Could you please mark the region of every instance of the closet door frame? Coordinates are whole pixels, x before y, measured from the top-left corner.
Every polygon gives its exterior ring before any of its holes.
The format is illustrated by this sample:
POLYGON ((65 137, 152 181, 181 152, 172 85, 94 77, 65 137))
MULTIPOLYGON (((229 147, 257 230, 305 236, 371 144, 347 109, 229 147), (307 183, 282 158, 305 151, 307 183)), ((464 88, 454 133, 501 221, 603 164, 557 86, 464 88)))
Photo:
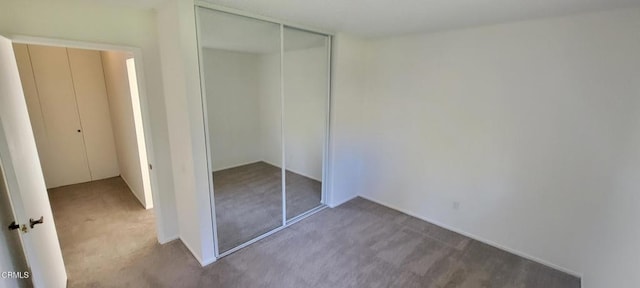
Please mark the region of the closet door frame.
POLYGON ((156 221, 157 237, 157 241, 161 244, 165 244, 176 239, 175 235, 171 234, 165 230, 165 222, 167 221, 164 216, 163 206, 160 202, 161 197, 158 193, 159 189, 158 178, 155 172, 151 167, 156 162, 151 128, 150 107, 148 98, 143 55, 142 49, 138 47, 117 45, 102 43, 80 41, 43 37, 38 37, 23 35, 12 35, 11 40, 15 43, 71 48, 106 51, 113 51, 128 52, 132 54, 136 65, 136 75, 138 82, 138 90, 144 135, 150 179, 152 199, 156 221))
POLYGON ((209 196, 211 208, 212 228, 214 235, 214 253, 217 260, 244 248, 293 224, 326 208, 328 188, 330 184, 329 170, 330 152, 331 108, 332 101, 331 97, 332 53, 332 43, 333 33, 299 25, 276 19, 248 13, 244 11, 196 0, 194 7, 196 34, 197 41, 201 99, 203 116, 209 187, 209 196), (224 252, 220 253, 217 228, 214 183, 212 169, 212 154, 209 146, 211 142, 209 132, 206 90, 204 71, 203 47, 201 43, 201 30, 198 9, 206 9, 277 24, 280 28, 280 90, 281 112, 281 153, 282 161, 281 165, 282 193, 282 225, 224 252), (284 31, 285 27, 322 35, 327 37, 327 92, 325 118, 325 134, 323 146, 322 181, 321 200, 319 206, 288 220, 286 216, 286 166, 284 118, 284 44, 284 31))

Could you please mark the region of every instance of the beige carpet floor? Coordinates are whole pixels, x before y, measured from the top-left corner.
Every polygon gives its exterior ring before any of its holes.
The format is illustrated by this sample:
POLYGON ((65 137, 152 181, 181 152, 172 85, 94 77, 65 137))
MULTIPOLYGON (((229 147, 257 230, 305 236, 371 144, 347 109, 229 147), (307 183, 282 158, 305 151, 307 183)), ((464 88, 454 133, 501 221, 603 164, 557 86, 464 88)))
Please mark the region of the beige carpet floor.
MULTIPOLYGON (((213 172, 217 228, 219 239, 220 252, 224 252, 282 225, 282 189, 281 168, 262 162, 258 162, 213 172)), ((321 182, 309 178, 287 170, 286 177, 286 195, 287 219, 290 219, 321 205, 321 182)))
POLYGON ((154 252, 157 244, 155 221, 153 210, 145 210, 120 177, 49 189, 49 195, 55 222, 68 276, 68 283, 70 287, 87 287, 98 279, 108 275, 118 278, 116 272, 122 267, 130 265, 154 252))
POLYGON ((52 190, 50 196, 69 277, 69 287, 405 287, 459 287, 524 288, 529 287, 552 288, 566 288, 581 287, 579 279, 476 241, 361 198, 354 199, 336 208, 323 210, 286 229, 205 267, 201 267, 179 240, 162 246, 156 243, 152 212, 143 209, 137 201, 128 191, 120 177, 89 183, 70 186, 52 190))

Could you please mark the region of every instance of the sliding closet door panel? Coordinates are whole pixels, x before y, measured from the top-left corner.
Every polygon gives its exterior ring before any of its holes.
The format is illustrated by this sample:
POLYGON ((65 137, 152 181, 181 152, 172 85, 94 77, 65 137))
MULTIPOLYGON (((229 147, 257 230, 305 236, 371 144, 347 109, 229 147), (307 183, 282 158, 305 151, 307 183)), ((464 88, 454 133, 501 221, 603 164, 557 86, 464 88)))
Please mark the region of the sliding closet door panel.
POLYGON ((48 143, 46 130, 42 112, 32 68, 27 44, 18 44, 14 43, 13 45, 25 98, 32 128, 38 151, 40 162, 42 168, 46 183, 53 183, 52 172, 53 167, 49 166, 48 155, 48 143))
POLYGON ((283 58, 284 92, 284 126, 286 177, 286 196, 287 220, 295 217, 321 205, 324 148, 326 131, 328 99, 328 74, 329 70, 328 61, 328 36, 285 27, 284 32, 284 54, 283 58))
POLYGON ((51 152, 46 160, 52 169, 45 170, 49 175, 44 176, 49 180, 46 184, 48 188, 90 181, 91 177, 89 170, 84 143, 71 75, 66 48, 34 45, 28 45, 31 59, 35 81, 38 92, 43 118, 46 127, 48 146, 51 152))
POLYGON ((214 196, 218 247, 220 254, 281 226, 283 217, 282 177, 281 168, 282 149, 280 77, 280 25, 202 8, 197 8, 202 78, 204 89, 205 114, 207 119, 208 147, 211 161, 209 166, 213 175, 213 192, 214 196))
POLYGON ((90 172, 93 180, 101 179, 118 176, 119 172, 117 157, 110 115, 100 51, 68 48, 69 60, 72 76, 83 133, 90 172))

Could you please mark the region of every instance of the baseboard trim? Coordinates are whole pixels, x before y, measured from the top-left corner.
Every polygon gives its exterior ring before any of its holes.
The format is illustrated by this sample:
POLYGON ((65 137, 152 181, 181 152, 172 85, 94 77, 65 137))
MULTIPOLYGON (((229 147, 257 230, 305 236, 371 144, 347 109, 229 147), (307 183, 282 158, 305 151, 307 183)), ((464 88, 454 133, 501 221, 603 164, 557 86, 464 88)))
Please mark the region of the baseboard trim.
POLYGON ((147 207, 145 201, 138 196, 136 192, 132 187, 127 180, 123 175, 119 175, 122 180, 123 178, 123 180, 128 187, 131 192, 136 198, 143 207, 145 209, 150 209, 153 207, 147 207))
POLYGON ((518 256, 568 274, 580 278, 582 283, 583 274, 549 262, 520 251, 473 234, 434 220, 426 218, 406 209, 403 209, 374 198, 367 196, 357 195, 367 200, 368 200, 387 207, 417 218, 435 225, 462 235, 491 246, 518 256))
POLYGON ((162 239, 158 238, 158 240, 159 244, 163 245, 180 239, 178 235, 174 235, 167 237, 163 237, 162 239))
MULTIPOLYGON (((355 195, 355 196, 350 197, 343 200, 339 201, 336 203, 332 201, 332 203, 328 203, 327 206, 330 208, 334 208, 339 206, 345 203, 358 197, 359 197, 359 195, 355 195)), ((372 201, 378 203, 378 202, 371 200, 372 201)), ((368 198, 362 197, 363 198, 367 199, 368 198)), ((384 206, 386 206, 385 204, 384 206)))
POLYGON ((215 263, 217 260, 217 258, 215 257, 211 257, 213 258, 208 258, 200 262, 200 264, 203 268, 204 267, 211 264, 215 263))
POLYGON ((217 168, 217 169, 212 171, 213 173, 221 171, 238 167, 249 165, 261 162, 265 162, 261 160, 257 160, 259 161, 253 161, 244 163, 244 162, 239 164, 235 164, 232 166, 225 166, 222 168, 217 168))
POLYGON ((204 259, 200 259, 199 255, 197 255, 191 247, 180 237, 178 239, 180 240, 185 247, 189 250, 191 254, 198 262, 202 267, 204 267, 217 261, 216 257, 204 259))

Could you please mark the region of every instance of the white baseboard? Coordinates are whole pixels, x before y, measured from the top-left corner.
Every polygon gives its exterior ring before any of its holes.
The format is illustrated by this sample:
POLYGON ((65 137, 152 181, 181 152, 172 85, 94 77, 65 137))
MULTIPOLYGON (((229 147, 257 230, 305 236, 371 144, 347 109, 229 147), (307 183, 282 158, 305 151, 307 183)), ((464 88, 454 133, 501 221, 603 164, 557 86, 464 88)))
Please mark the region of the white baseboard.
POLYGON ((158 238, 158 242, 162 245, 163 245, 176 240, 179 240, 179 236, 177 235, 173 235, 166 237, 158 238))
POLYGON ((272 166, 274 166, 278 168, 281 168, 281 165, 273 163, 264 159, 262 159, 254 163, 262 162, 266 163, 272 166))
POLYGON ((366 196, 358 195, 358 196, 368 200, 401 212, 438 226, 440 227, 454 232, 483 243, 513 254, 532 261, 571 275, 580 278, 582 283, 582 273, 579 273, 567 268, 554 264, 536 257, 530 255, 526 253, 495 242, 461 230, 443 223, 426 218, 406 209, 403 209, 376 199, 366 196))
POLYGON ((339 206, 349 201, 358 197, 360 195, 356 195, 351 197, 350 197, 337 202, 332 201, 332 203, 328 203, 327 206, 331 208, 334 208, 339 206))
POLYGON ((123 175, 119 175, 123 180, 128 187, 129 189, 136 198, 145 209, 149 209, 153 208, 153 206, 147 207, 146 203, 145 203, 144 199, 141 199, 136 192, 132 187, 127 180, 123 175))
POLYGON ((190 251, 192 255, 199 263, 202 267, 204 267, 217 261, 218 260, 214 257, 205 259, 201 259, 198 254, 196 254, 192 248, 181 238, 179 238, 179 239, 186 248, 190 251))
POLYGON ((204 259, 204 260, 199 262, 202 267, 204 267, 211 264, 215 263, 217 260, 218 259, 214 257, 210 257, 212 258, 204 259))
POLYGON ((257 161, 243 162, 231 165, 228 165, 221 168, 217 168, 211 172, 215 172, 213 173, 220 171, 233 168, 247 165, 257 163, 263 161, 261 160, 255 160, 257 161))

